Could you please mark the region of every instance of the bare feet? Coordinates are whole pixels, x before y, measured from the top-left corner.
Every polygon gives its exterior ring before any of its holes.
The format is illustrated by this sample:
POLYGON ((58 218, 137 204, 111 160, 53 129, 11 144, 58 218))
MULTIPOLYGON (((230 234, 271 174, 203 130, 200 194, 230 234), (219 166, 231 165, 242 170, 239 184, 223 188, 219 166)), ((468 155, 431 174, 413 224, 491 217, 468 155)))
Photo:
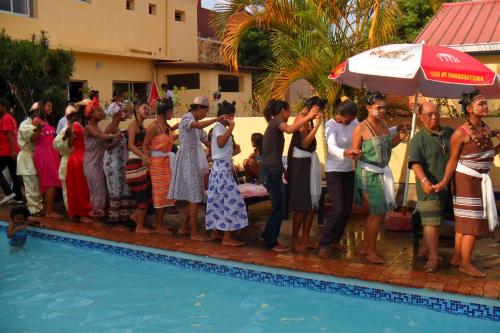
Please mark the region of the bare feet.
POLYGON ((171 235, 172 233, 172 231, 168 229, 168 228, 163 225, 159 225, 158 227, 157 225, 154 231, 159 234, 162 235, 171 235))
POLYGON ((79 220, 81 223, 93 223, 94 221, 94 219, 87 217, 80 217, 79 220))
POLYGON ((149 234, 154 232, 154 231, 148 228, 143 227, 139 227, 138 224, 135 229, 135 232, 138 233, 149 234))
POLYGON ((124 231, 129 231, 131 230, 127 227, 121 224, 115 224, 112 228, 113 230, 124 231))
POLYGON ((218 230, 214 229, 211 231, 210 238, 212 240, 221 240, 223 239, 222 235, 218 230))
POLYGON ((305 249, 311 249, 318 250, 319 248, 319 244, 311 242, 310 240, 303 240, 302 243, 305 249))
POLYGON ((245 244, 244 242, 236 240, 232 238, 228 239, 224 239, 222 242, 222 245, 229 246, 237 247, 242 246, 245 244))
POLYGON ((290 252, 290 247, 283 245, 279 244, 270 249, 270 251, 277 253, 285 253, 290 252))
POLYGON ((452 257, 450 261, 450 263, 452 266, 459 267, 461 264, 461 260, 460 258, 452 257))
POLYGON ((325 247, 321 248, 320 248, 318 252, 318 256, 323 259, 329 259, 329 256, 328 249, 325 247))
POLYGON ((365 257, 369 262, 376 264, 382 264, 384 262, 383 258, 381 258, 376 252, 374 253, 367 253, 365 257))
POLYGON ((305 247, 299 239, 295 239, 293 240, 292 241, 292 248, 294 252, 301 253, 305 252, 306 248, 305 247))
POLYGON ((63 218, 63 215, 53 212, 47 212, 45 215, 46 218, 63 218))
POLYGON ((477 268, 471 264, 467 265, 461 265, 460 264, 459 269, 461 272, 471 276, 474 277, 482 278, 486 276, 486 273, 485 273, 481 271, 477 268))
POLYGON ((342 253, 346 252, 346 246, 345 248, 342 244, 338 243, 334 243, 331 247, 337 251, 342 253))
POLYGON ((191 233, 190 239, 196 241, 198 241, 205 242, 210 240, 210 238, 204 235, 196 233, 191 233))

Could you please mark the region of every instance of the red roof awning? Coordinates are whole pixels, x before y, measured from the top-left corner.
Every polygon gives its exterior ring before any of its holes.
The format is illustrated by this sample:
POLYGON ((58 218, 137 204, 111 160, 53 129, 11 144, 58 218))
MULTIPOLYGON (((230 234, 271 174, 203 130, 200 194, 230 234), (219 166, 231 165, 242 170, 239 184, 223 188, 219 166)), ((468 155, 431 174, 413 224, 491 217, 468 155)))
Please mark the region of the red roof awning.
POLYGON ((425 42, 426 44, 433 45, 464 47, 467 46, 479 46, 475 48, 465 49, 462 51, 500 51, 500 0, 483 0, 481 1, 474 1, 454 3, 446 3, 442 4, 436 15, 432 18, 416 39, 415 43, 425 42))

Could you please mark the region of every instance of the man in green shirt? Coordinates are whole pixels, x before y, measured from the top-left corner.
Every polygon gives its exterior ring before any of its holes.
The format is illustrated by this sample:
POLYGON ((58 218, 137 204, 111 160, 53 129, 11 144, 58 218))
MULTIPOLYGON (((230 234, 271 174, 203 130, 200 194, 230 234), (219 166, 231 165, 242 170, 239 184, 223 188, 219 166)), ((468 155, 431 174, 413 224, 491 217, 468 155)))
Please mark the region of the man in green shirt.
POLYGON ((434 272, 438 265, 440 258, 438 253, 439 237, 439 227, 443 219, 444 210, 448 205, 450 198, 449 190, 445 189, 437 193, 433 190, 433 185, 438 183, 444 176, 446 165, 450 156, 450 138, 454 131, 452 128, 439 126, 440 116, 439 111, 436 105, 430 102, 426 102, 419 107, 418 111, 419 119, 423 125, 418 133, 411 139, 409 149, 409 159, 408 166, 415 172, 418 204, 418 208, 421 216, 424 236, 424 242, 420 254, 428 256, 428 260, 425 266, 425 272, 434 272))

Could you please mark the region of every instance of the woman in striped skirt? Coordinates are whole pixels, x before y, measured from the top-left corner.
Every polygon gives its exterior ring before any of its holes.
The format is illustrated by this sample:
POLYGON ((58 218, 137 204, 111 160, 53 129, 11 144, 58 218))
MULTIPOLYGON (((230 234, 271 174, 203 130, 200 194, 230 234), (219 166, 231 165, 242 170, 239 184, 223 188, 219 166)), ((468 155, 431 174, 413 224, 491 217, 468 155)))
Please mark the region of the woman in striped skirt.
POLYGON ((153 204, 155 208, 155 229, 158 234, 171 234, 171 232, 163 223, 165 208, 172 205, 173 200, 167 198, 171 180, 171 173, 169 157, 169 153, 175 140, 172 128, 166 122, 172 118, 173 110, 173 103, 171 99, 167 99, 159 103, 157 109, 157 119, 148 126, 143 144, 143 151, 146 156, 150 156, 146 163, 149 167, 151 177, 153 204))
POLYGON ((142 152, 142 147, 146 132, 143 124, 149 113, 149 108, 148 104, 144 103, 134 108, 134 116, 135 120, 131 122, 128 128, 128 159, 126 169, 126 178, 129 189, 132 194, 136 204, 135 210, 130 217, 136 224, 135 232, 142 233, 151 233, 152 231, 144 226, 144 222, 146 218, 148 208, 150 203, 151 193, 151 189, 150 178, 148 170, 143 163, 149 158, 142 152))
POLYGON ((433 186, 436 192, 442 190, 453 176, 452 186, 453 202, 455 218, 455 249, 451 260, 451 264, 459 267, 460 271, 474 277, 483 277, 487 274, 480 270, 471 263, 471 257, 476 238, 483 236, 489 236, 498 223, 497 213, 491 179, 488 174, 493 162, 494 156, 500 152, 500 145, 494 147, 491 138, 499 133, 491 130, 481 119, 489 113, 487 100, 477 91, 467 94, 463 94, 463 99, 460 101, 468 118, 466 122, 455 130, 451 138, 451 148, 450 159, 447 164, 445 174, 441 182, 433 186))

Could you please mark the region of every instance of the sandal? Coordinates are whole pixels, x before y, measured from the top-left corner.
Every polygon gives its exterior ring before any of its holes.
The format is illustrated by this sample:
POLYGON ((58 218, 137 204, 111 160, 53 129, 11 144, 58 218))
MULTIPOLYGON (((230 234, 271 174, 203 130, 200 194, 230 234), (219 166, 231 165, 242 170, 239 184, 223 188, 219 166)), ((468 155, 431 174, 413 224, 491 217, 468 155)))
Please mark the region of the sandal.
POLYGON ((427 273, 434 273, 438 267, 439 261, 438 259, 429 259, 425 265, 424 267, 424 271, 427 273))

